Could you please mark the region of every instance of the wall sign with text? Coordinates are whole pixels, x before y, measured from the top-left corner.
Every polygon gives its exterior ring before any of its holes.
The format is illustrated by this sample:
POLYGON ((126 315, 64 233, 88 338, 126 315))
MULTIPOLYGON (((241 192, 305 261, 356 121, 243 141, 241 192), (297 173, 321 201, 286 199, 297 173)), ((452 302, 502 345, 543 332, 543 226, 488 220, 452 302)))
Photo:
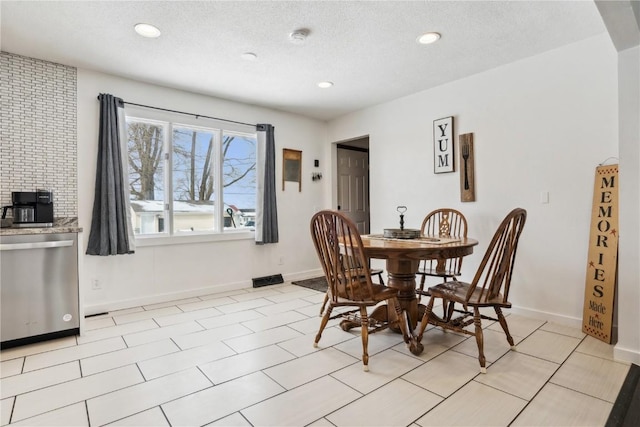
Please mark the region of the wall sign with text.
POLYGON ((587 266, 586 275, 582 331, 607 343, 612 343, 612 329, 616 280, 619 229, 618 228, 618 165, 601 166, 596 169, 587 266))
POLYGON ((453 117, 446 117, 433 121, 434 147, 434 173, 439 173, 454 172, 454 152, 453 148, 454 144, 453 137, 453 117))

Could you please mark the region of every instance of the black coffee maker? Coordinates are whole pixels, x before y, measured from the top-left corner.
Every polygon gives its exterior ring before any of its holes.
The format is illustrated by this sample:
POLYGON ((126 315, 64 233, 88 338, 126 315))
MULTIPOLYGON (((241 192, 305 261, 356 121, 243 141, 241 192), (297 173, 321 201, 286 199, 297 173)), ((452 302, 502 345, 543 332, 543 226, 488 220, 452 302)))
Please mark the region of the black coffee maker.
POLYGON ((12 192, 12 205, 3 208, 2 218, 5 219, 7 209, 11 208, 13 215, 13 227, 53 227, 53 195, 52 191, 40 189, 34 192, 12 192))

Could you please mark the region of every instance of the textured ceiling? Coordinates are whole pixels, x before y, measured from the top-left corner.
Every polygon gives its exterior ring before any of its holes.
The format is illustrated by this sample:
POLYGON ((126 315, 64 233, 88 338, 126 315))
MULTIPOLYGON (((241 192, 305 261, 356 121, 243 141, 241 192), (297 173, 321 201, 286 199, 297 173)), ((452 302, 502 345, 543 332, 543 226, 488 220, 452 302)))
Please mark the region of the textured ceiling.
POLYGON ((68 2, 59 1, 31 2, 2 0, 1 5, 1 50, 8 52, 127 77, 157 84, 296 113, 325 120, 477 73, 602 33, 605 27, 593 1, 473 1, 469 2, 379 1, 198 1, 102 1, 68 2), (157 39, 144 39, 134 34, 133 25, 140 22, 152 23, 161 29, 163 35, 157 39), (436 44, 424 46, 416 43, 416 37, 427 31, 439 31, 443 37, 436 44), (296 45, 287 40, 289 33, 298 28, 307 28, 310 34, 304 44, 296 45), (253 63, 240 58, 243 52, 255 52, 259 57, 253 63), (316 82, 331 80, 336 85, 329 89, 318 89, 316 82))

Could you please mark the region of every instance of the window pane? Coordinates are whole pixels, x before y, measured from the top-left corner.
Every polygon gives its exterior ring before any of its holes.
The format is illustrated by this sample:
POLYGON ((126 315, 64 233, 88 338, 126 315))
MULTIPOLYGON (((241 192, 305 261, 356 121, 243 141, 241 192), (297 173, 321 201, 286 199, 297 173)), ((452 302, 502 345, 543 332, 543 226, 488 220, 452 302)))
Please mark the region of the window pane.
POLYGON ((224 132, 222 141, 223 161, 222 169, 223 177, 223 199, 225 207, 224 229, 255 228, 256 198, 256 135, 237 134, 224 132))
POLYGON ((149 234, 162 232, 164 221, 164 163, 163 158, 164 128, 162 124, 127 119, 129 172, 129 189, 131 208, 133 212, 132 218, 135 234, 149 234))
POLYGON ((215 227, 214 182, 212 170, 214 166, 215 156, 214 147, 215 135, 213 131, 183 127, 173 127, 173 232, 213 231, 215 227))

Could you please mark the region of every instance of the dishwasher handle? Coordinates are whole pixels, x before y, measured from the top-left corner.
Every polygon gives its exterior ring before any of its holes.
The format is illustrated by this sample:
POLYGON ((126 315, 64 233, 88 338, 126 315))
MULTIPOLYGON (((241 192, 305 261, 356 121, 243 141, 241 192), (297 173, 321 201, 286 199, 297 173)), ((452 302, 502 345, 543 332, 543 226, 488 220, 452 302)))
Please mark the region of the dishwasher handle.
POLYGON ((73 240, 64 240, 62 241, 49 241, 45 242, 25 243, 0 244, 0 251, 20 250, 35 249, 46 249, 53 248, 68 247, 73 246, 73 240))

